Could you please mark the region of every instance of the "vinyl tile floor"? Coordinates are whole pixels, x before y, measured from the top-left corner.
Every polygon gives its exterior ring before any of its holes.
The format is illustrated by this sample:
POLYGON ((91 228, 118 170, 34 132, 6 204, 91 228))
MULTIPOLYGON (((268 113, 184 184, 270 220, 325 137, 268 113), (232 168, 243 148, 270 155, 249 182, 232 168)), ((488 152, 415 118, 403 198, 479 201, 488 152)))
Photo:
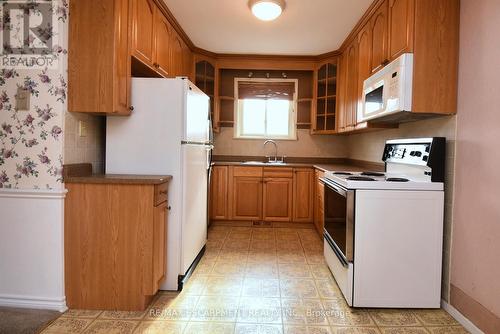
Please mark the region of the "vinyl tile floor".
POLYGON ((314 229, 215 226, 210 228, 206 252, 192 276, 181 293, 171 292, 160 292, 145 312, 125 312, 69 310, 56 320, 44 330, 44 334, 63 333, 101 333, 126 334, 130 333, 227 334, 419 334, 455 334, 468 333, 445 310, 361 309, 352 309, 347 306, 336 283, 324 261, 322 241, 314 229))

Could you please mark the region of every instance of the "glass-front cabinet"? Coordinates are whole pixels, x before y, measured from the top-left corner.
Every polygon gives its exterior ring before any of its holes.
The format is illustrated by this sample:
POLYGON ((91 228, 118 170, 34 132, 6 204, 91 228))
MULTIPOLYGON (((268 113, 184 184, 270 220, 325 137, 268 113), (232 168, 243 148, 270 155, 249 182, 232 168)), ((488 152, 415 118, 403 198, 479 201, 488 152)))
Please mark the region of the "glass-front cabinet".
POLYGON ((336 60, 319 65, 316 75, 316 104, 314 109, 313 122, 313 133, 318 134, 331 134, 336 133, 337 113, 337 62, 336 60))
POLYGON ((195 63, 195 83, 197 87, 210 97, 210 109, 212 122, 214 130, 216 130, 218 126, 218 122, 215 111, 215 104, 216 70, 213 64, 206 60, 200 60, 195 63))

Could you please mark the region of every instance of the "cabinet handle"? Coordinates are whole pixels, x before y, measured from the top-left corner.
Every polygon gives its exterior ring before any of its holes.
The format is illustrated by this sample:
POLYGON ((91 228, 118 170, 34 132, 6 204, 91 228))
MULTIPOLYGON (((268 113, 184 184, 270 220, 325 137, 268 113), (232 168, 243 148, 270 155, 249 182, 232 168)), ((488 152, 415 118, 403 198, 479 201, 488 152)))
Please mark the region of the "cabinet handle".
POLYGON ((166 209, 166 210, 171 211, 171 206, 167 206, 166 209))
POLYGON ((130 106, 129 109, 130 111, 134 111, 134 106, 130 106))

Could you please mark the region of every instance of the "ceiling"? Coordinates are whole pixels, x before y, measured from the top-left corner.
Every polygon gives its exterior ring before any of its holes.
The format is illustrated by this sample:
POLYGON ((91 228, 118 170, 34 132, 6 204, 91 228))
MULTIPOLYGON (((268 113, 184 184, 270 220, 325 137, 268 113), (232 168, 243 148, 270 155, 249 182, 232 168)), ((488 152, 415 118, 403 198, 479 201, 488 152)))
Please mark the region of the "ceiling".
POLYGON ((248 0, 163 0, 184 30, 196 46, 215 53, 263 54, 282 55, 317 55, 337 50, 369 6, 373 0, 286 0, 286 8, 282 15, 277 20, 270 22, 263 22, 253 16, 248 6, 248 0))

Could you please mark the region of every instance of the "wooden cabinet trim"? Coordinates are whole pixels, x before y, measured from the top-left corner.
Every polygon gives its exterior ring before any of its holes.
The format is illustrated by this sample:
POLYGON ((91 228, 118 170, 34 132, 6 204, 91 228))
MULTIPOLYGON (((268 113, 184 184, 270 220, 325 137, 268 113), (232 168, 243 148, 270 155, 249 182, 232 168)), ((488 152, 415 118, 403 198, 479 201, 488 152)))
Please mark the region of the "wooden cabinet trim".
POLYGON ((233 176, 236 177, 262 177, 263 175, 263 168, 261 167, 234 167, 233 170, 233 176))

